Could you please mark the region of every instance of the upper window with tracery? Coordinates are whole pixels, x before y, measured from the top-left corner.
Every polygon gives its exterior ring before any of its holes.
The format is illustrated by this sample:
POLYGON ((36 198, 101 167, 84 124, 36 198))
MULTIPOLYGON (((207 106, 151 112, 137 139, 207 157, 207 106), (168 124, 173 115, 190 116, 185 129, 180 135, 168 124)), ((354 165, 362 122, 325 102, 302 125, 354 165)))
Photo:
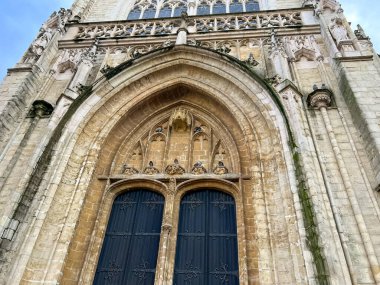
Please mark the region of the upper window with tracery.
POLYGON ((222 14, 227 13, 232 13, 251 12, 260 10, 258 0, 180 0, 137 0, 129 13, 127 18, 128 20, 145 19, 158 18, 179 17, 182 12, 187 12, 190 16, 197 15, 222 14))

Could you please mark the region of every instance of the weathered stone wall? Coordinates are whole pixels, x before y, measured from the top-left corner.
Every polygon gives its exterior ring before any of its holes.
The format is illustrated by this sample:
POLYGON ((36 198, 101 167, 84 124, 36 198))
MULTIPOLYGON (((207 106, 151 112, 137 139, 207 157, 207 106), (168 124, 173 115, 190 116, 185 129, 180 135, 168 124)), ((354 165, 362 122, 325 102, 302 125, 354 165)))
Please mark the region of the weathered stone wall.
MULTIPOLYGON (((378 116, 377 98, 379 91, 380 63, 368 47, 369 41, 353 34, 335 1, 318 1, 315 12, 310 8, 291 10, 301 6, 301 1, 267 1, 260 3, 269 9, 288 9, 276 13, 253 15, 261 26, 237 26, 240 31, 230 31, 230 22, 213 26, 212 30, 202 30, 201 24, 173 23, 174 27, 159 36, 145 31, 138 21, 134 33, 120 39, 104 32, 99 40, 91 36, 91 24, 71 22, 62 32, 56 32, 46 44, 38 40, 0 86, 0 234, 0 284, 33 284, 38 283, 91 284, 113 200, 118 193, 142 186, 164 194, 166 205, 156 276, 156 284, 171 284, 174 265, 179 204, 183 194, 188 190, 212 187, 230 193, 235 199, 237 207, 240 284, 379 284, 380 234, 380 195, 375 190, 379 183, 378 116), (193 127, 203 126, 211 148, 222 146, 226 150, 217 155, 205 146, 206 140, 196 144, 187 136, 175 136, 176 144, 156 144, 160 151, 150 149, 152 134, 158 125, 166 131, 171 128, 169 119, 180 107, 191 115, 193 127), (175 45, 179 24, 188 29, 187 45, 175 45), (183 173, 168 173, 166 168, 177 155, 183 173), (203 159, 207 173, 194 173, 194 161, 203 159), (272 29, 265 20, 275 21, 279 14, 283 23, 272 29), (216 157, 223 161, 228 173, 216 169, 216 157), (147 168, 153 159, 159 173, 147 168), (138 144, 141 149, 136 152, 141 158, 132 159, 138 144), (178 148, 187 150, 182 155, 178 148)), ((120 1, 99 1, 81 0, 74 3, 72 21, 79 12, 82 22, 122 19, 121 14, 129 7, 120 1)), ((54 17, 46 23, 53 25, 54 17)))

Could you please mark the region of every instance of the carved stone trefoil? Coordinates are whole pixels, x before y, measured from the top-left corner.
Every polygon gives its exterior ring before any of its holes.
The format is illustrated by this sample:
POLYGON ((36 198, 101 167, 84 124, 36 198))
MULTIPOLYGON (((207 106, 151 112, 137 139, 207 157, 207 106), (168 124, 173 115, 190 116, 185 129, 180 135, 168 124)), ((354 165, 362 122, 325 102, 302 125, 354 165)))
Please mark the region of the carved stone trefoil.
POLYGON ((202 162, 199 162, 195 163, 191 171, 192 174, 199 175, 207 173, 207 171, 205 167, 203 166, 202 162))
POLYGON ((179 160, 175 159, 173 164, 168 165, 165 169, 165 173, 169 174, 170 175, 181 175, 185 173, 185 169, 181 166, 180 166, 178 161, 179 160))
POLYGON ((227 166, 226 168, 224 164, 222 161, 221 161, 219 161, 217 166, 214 168, 213 173, 217 175, 221 175, 229 173, 228 172, 227 166))
POLYGON ((153 163, 151 160, 148 165, 144 170, 143 173, 146 174, 151 175, 158 174, 159 172, 159 171, 156 167, 155 168, 153 163))

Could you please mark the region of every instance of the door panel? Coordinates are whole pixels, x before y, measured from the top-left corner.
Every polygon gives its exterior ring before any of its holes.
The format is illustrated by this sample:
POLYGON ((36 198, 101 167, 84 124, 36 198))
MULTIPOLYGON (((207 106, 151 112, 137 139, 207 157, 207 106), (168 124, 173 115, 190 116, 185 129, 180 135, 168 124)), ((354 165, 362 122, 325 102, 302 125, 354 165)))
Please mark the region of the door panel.
POLYGON ((164 198, 159 194, 145 190, 135 190, 120 195, 115 199, 111 213, 93 285, 94 284, 111 284, 115 285, 120 284, 154 284, 155 270, 156 266, 163 212, 164 204, 164 198))
POLYGON ((229 194, 212 190, 204 190, 190 193, 184 196, 181 202, 176 255, 174 279, 174 285, 207 285, 228 284, 235 285, 239 284, 238 271, 238 258, 235 201, 229 194))

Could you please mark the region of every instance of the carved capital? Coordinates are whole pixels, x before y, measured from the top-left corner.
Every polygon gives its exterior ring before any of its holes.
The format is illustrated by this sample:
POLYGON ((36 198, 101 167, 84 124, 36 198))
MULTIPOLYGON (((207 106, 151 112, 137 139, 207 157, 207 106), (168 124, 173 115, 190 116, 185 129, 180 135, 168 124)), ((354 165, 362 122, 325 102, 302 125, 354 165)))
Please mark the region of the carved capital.
POLYGON ((173 227, 171 224, 166 223, 162 225, 162 232, 166 234, 169 234, 171 231, 173 227))
POLYGON ((314 91, 310 94, 308 96, 307 101, 309 106, 313 108, 319 109, 325 107, 323 108, 327 108, 331 106, 332 102, 332 92, 326 88, 322 88, 320 89, 316 87, 314 87, 314 91))

